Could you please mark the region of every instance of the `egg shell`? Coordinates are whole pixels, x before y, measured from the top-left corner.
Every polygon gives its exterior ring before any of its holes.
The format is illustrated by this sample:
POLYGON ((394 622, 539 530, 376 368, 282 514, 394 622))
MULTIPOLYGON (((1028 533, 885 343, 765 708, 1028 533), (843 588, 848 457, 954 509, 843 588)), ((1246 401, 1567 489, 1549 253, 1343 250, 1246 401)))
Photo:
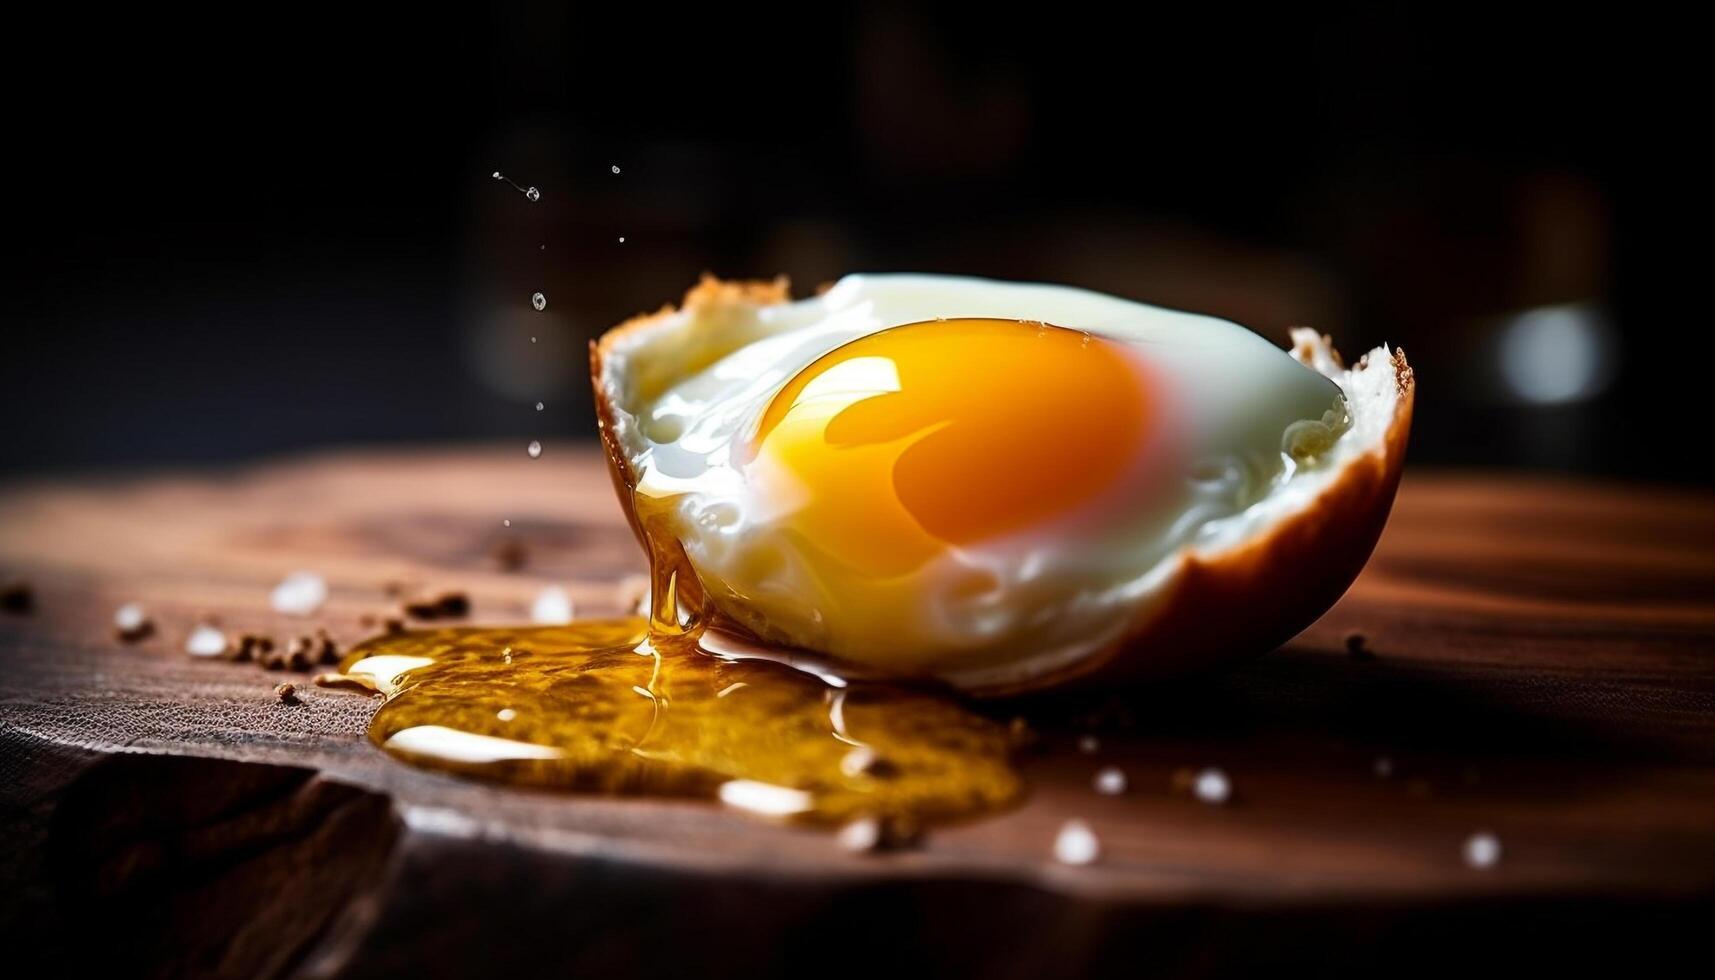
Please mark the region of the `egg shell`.
MULTIPOLYGON (((1181 550, 1165 593, 1138 605, 1121 636, 1072 663, 1040 671, 1023 664, 1018 670, 958 684, 977 696, 1006 696, 1054 687, 1153 679, 1193 672, 1273 650, 1316 620, 1345 592, 1367 561, 1382 531, 1398 485, 1413 413, 1415 377, 1401 349, 1375 348, 1348 373, 1328 337, 1303 328, 1293 330, 1293 357, 1351 391, 1350 380, 1368 372, 1384 372, 1394 387, 1390 421, 1372 442, 1340 466, 1336 476, 1319 493, 1242 542, 1211 553, 1181 550)), ((707 275, 686 294, 683 304, 633 318, 608 331, 590 346, 592 381, 603 446, 615 488, 639 542, 645 541, 631 499, 636 476, 614 434, 616 411, 605 367, 619 342, 663 324, 678 311, 695 311, 706 324, 728 323, 761 307, 790 301, 789 286, 784 276, 770 281, 723 281, 707 275)), ((680 583, 681 595, 693 605, 702 599, 695 581, 680 583)))

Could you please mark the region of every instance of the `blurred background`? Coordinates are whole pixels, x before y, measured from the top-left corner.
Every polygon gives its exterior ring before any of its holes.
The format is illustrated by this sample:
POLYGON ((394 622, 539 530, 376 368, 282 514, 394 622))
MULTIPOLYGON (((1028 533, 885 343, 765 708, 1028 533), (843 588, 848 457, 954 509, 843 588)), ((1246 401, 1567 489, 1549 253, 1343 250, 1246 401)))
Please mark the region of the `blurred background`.
POLYGON ((1352 4, 1316 10, 1133 8, 1123 16, 1070 4, 1005 14, 999 6, 805 5, 780 15, 658 5, 534 3, 495 8, 387 13, 294 6, 195 13, 16 14, 7 45, 6 257, 0 320, 0 473, 238 461, 326 445, 588 438, 593 434, 584 344, 609 324, 678 297, 704 269, 730 278, 788 274, 801 294, 850 270, 918 270, 1064 282, 1236 319, 1281 341, 1288 325, 1316 325, 1351 353, 1385 341, 1405 346, 1422 381, 1413 453, 1417 463, 1518 467, 1699 484, 1712 478, 1699 434, 1706 317, 1685 301, 1698 253, 1665 245, 1692 222, 1694 112, 1664 40, 1679 32, 1639 11, 1455 10, 1443 4, 1352 4))

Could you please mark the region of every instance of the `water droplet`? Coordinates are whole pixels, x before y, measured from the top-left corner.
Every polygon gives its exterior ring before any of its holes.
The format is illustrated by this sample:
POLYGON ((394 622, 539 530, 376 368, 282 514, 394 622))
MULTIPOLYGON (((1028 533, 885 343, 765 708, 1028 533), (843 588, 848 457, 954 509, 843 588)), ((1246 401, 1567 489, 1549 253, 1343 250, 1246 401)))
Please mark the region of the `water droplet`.
POLYGON ((613 174, 618 174, 622 171, 618 165, 613 165, 611 168, 613 174))
POLYGON ((512 525, 510 519, 503 519, 503 526, 508 528, 512 525))
POLYGON ((535 404, 535 409, 539 412, 544 410, 545 406, 543 402, 539 401, 535 404))
POLYGON ((496 180, 504 180, 505 178, 501 172, 497 170, 492 173, 492 178, 496 180))
POLYGON ((533 336, 529 339, 532 344, 536 344, 537 342, 537 337, 533 336))
POLYGON ((544 294, 540 292, 535 292, 531 298, 531 303, 534 309, 538 311, 544 310, 547 304, 546 298, 544 294))
POLYGON ((539 200, 541 195, 538 189, 534 186, 529 186, 524 192, 525 196, 531 201, 534 202, 539 200))
POLYGON ((541 244, 540 246, 539 244, 539 250, 545 250, 545 244, 541 244))
POLYGON ((539 458, 542 452, 542 446, 539 441, 533 440, 527 445, 527 453, 531 459, 539 458))
POLYGON ((618 242, 623 244, 626 240, 624 236, 621 236, 618 238, 618 242))

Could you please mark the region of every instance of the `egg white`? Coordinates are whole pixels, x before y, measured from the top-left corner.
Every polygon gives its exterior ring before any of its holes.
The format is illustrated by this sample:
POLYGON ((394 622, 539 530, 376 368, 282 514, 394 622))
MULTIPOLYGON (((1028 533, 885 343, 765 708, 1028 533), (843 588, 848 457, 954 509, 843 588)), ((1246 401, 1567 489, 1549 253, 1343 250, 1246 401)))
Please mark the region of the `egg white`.
MULTIPOLYGON (((1218 550, 1240 541, 1318 491, 1348 446, 1353 425, 1339 385, 1238 324, 1061 286, 924 275, 852 275, 817 298, 771 306, 683 310, 614 344, 600 382, 614 411, 613 434, 646 495, 670 499, 669 522, 711 598, 725 613, 763 637, 891 672, 938 675, 965 686, 1054 669, 1110 642, 1139 605, 1161 591, 1183 549, 1218 550), (780 526, 798 502, 759 493, 739 462, 765 408, 784 385, 819 357, 855 339, 900 324, 963 316, 1047 322, 1124 342, 1170 383, 1171 424, 1190 451, 1171 498, 1114 518, 1093 537, 1026 531, 947 551, 909 574, 886 580, 825 580, 780 526)), ((1101 424, 1070 417, 1066 424, 1101 424)))

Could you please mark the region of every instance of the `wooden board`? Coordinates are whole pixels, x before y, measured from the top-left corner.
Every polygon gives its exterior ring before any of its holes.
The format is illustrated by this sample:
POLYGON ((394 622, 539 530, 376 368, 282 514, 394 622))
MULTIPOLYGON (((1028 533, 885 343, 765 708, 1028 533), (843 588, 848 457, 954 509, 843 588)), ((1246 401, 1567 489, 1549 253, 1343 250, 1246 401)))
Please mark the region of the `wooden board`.
POLYGON ((312 688, 290 707, 272 697, 279 673, 186 657, 183 636, 201 616, 282 636, 302 626, 268 611, 269 588, 295 568, 325 575, 333 598, 313 620, 346 643, 361 637, 360 615, 388 611, 387 581, 468 591, 477 621, 520 620, 544 583, 566 585, 583 615, 618 611, 621 579, 643 568, 594 451, 551 446, 539 461, 517 451, 349 452, 230 471, 13 484, 0 495, 0 571, 31 583, 35 611, 0 616, 0 776, 5 777, 0 920, 22 948, 55 964, 92 957, 171 973, 412 973, 418 969, 796 973, 832 953, 845 965, 1032 976, 1079 972, 1240 973, 1287 958, 1332 971, 1424 971, 1465 962, 1474 942, 1533 966, 1659 954, 1711 910, 1715 867, 1715 497, 1699 492, 1411 471, 1374 561, 1339 606, 1282 651, 1222 674, 1111 694, 1042 698, 1017 706, 1044 735, 1023 764, 1031 792, 1016 810, 934 833, 921 849, 882 856, 848 855, 822 832, 768 825, 703 803, 576 797, 508 790, 405 768, 363 740, 371 700, 312 688), (1101 862, 1073 869, 1050 859, 1055 832, 1068 818, 1087 820, 1102 840, 1101 862), (1174 789, 1175 772, 1206 765, 1231 774, 1234 801, 1209 807, 1174 789), (151 641, 122 646, 110 636, 115 607, 141 601, 159 628, 151 641), (1504 856, 1488 871, 1467 866, 1461 848, 1479 830, 1498 836, 1504 856), (509 574, 489 556, 510 532, 527 546, 527 566, 509 574), (1123 768, 1131 788, 1118 798, 1093 793, 1092 774, 1105 764, 1123 768), (1342 636, 1364 632, 1374 658, 1349 657, 1342 636), (1088 755, 1076 743, 1094 717, 1101 748, 1088 755), (111 941, 86 942, 92 923, 111 941))

